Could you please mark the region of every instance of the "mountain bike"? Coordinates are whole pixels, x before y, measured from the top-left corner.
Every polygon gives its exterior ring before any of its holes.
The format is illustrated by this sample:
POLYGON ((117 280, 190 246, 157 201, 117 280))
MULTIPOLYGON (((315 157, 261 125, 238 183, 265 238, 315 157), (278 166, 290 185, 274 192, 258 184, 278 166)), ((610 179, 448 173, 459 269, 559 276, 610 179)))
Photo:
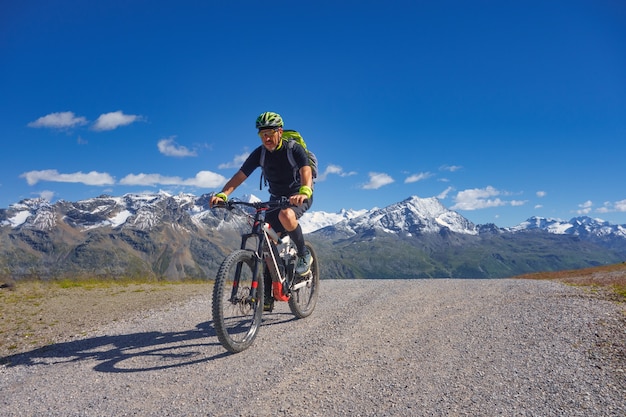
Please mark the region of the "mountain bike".
POLYGON ((243 351, 252 345, 258 333, 264 306, 264 273, 269 273, 272 280, 271 292, 274 300, 288 302, 291 312, 298 318, 308 317, 313 311, 317 303, 319 288, 319 269, 318 260, 314 247, 306 240, 305 245, 312 255, 311 271, 302 276, 295 273, 297 254, 295 246, 288 235, 280 236, 265 220, 266 211, 288 208, 290 204, 288 198, 282 200, 265 202, 247 202, 232 200, 218 206, 231 210, 239 206, 251 207, 253 214, 242 209, 251 221, 251 232, 243 234, 240 249, 235 250, 226 257, 219 268, 214 285, 212 311, 215 330, 221 344, 230 352, 235 353, 243 351))

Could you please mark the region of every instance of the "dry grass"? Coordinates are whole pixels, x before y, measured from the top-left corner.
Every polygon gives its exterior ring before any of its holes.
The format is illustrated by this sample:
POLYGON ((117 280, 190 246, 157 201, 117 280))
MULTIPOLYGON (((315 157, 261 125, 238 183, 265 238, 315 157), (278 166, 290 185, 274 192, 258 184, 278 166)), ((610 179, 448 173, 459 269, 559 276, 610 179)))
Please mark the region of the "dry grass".
POLYGON ((626 302, 626 262, 621 263, 576 270, 569 270, 549 272, 541 272, 517 276, 514 278, 531 279, 554 280, 572 285, 589 287, 593 289, 603 290, 607 297, 615 301, 626 302))
MULTIPOLYGON (((152 309, 166 308, 172 304, 180 303, 196 295, 210 293, 212 283, 199 281, 182 283, 160 282, 89 280, 82 281, 68 280, 51 282, 31 281, 20 281, 0 287, 0 364, 2 356, 18 353, 82 335, 110 322, 152 309)), ((207 321, 211 314, 207 311, 207 321)))

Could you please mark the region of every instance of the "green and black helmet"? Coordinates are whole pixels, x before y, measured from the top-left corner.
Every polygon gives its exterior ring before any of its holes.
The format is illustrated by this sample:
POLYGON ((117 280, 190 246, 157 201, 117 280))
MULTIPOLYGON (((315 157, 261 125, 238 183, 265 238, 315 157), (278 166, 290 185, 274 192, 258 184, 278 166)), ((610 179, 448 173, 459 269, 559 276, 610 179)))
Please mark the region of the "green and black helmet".
POLYGON ((271 128, 276 128, 283 127, 283 121, 282 117, 278 114, 273 112, 263 112, 256 120, 256 128, 259 130, 271 128))

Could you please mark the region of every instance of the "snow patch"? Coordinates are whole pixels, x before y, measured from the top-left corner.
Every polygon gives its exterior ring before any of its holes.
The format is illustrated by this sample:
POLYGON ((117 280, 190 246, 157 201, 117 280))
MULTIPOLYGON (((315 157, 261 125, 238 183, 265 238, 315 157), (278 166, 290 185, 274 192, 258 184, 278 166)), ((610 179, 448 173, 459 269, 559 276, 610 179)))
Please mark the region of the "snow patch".
POLYGON ((30 211, 22 211, 17 213, 12 217, 8 219, 8 225, 9 223, 12 228, 14 228, 18 227, 25 223, 28 218, 32 215, 30 211))

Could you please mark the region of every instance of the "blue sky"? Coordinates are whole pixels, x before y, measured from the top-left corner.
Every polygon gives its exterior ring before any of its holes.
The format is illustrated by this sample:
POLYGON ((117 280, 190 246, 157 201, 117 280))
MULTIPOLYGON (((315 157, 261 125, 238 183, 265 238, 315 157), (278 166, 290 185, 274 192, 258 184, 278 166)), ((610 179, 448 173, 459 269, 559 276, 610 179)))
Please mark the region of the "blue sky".
MULTIPOLYGON (((261 143, 253 126, 258 113, 269 110, 281 113, 288 128, 299 130, 320 161, 320 177, 316 184, 314 210, 367 209, 392 204, 411 196, 436 197, 474 223, 513 226, 533 216, 569 219, 582 214, 626 225, 626 3, 620 0, 562 1, 260 1, 40 1, 0 2, 0 136, 2 140, 0 171, 0 207, 4 208, 25 198, 78 201, 103 194, 118 195, 140 192, 207 193, 219 190, 249 152, 261 143)), ((257 172, 234 194, 253 193, 262 198, 257 172)))

